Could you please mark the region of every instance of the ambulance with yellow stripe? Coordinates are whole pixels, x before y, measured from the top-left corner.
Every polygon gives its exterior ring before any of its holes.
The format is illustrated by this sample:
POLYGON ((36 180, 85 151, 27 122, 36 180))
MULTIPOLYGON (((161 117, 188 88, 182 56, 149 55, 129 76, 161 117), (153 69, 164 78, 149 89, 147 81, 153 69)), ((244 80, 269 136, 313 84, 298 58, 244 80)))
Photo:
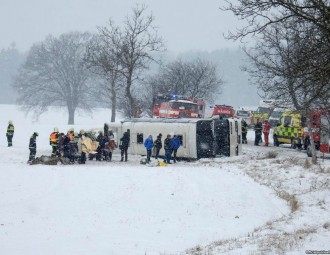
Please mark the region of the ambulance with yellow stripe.
POLYGON ((283 112, 278 124, 274 129, 273 134, 274 146, 278 146, 281 144, 291 144, 291 148, 301 148, 304 143, 304 128, 306 125, 306 118, 301 115, 300 113, 296 113, 289 110, 283 112))

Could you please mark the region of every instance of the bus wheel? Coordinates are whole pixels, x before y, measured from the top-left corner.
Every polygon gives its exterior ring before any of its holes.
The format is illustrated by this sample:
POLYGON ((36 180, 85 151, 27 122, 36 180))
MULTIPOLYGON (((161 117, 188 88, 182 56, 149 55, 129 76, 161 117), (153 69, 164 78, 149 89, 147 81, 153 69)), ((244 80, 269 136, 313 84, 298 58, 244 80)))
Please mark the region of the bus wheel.
POLYGON ((274 135, 273 139, 274 143, 275 144, 273 145, 278 147, 279 145, 279 143, 276 135, 275 137, 274 135))
POLYGON ((296 145, 293 139, 291 139, 291 147, 292 149, 296 149, 297 146, 296 145))
POLYGON ((308 157, 312 157, 311 145, 308 145, 306 151, 307 151, 307 155, 308 157))

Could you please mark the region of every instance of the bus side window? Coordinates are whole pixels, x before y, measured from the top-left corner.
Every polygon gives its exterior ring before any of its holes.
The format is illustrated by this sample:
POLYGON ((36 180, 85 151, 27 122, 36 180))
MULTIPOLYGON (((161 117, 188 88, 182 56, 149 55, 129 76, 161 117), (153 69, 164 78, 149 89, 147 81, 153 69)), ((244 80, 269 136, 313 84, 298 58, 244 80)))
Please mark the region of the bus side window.
POLYGON ((143 133, 137 133, 137 144, 143 144, 144 142, 143 137, 143 133))
POLYGON ((177 135, 177 136, 180 141, 180 145, 184 147, 186 147, 182 145, 184 145, 183 140, 183 135, 177 135))
POLYGON ((231 121, 230 124, 230 133, 233 134, 233 126, 231 121))
POLYGON ((239 122, 235 121, 235 131, 237 134, 238 130, 238 123, 239 122))

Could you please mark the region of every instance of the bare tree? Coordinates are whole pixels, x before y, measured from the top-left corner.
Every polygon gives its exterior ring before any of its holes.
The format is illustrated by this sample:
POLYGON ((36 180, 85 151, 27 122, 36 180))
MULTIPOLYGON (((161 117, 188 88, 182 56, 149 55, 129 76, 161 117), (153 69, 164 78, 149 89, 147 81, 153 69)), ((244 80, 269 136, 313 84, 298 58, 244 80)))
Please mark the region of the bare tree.
POLYGON ((194 60, 186 62, 180 59, 163 66, 156 75, 150 77, 147 81, 149 89, 145 91, 145 99, 143 100, 147 109, 152 109, 153 101, 151 98, 155 98, 158 94, 173 94, 182 95, 193 98, 201 98, 210 102, 214 101, 215 97, 221 93, 221 88, 223 84, 223 80, 219 77, 216 65, 210 62, 198 58, 194 60))
POLYGON ((121 36, 119 28, 115 26, 111 20, 109 22, 109 27, 102 27, 98 28, 99 33, 90 43, 85 57, 87 64, 92 71, 105 79, 106 82, 104 86, 102 84, 96 88, 96 98, 101 101, 104 102, 111 107, 111 122, 115 122, 116 117, 117 101, 118 95, 117 91, 122 88, 123 78, 120 62, 121 62, 121 36))
POLYGON ((255 0, 238 0, 234 2, 226 0, 227 6, 220 8, 223 10, 230 11, 240 19, 248 22, 244 26, 236 30, 236 32, 230 32, 228 37, 232 39, 241 39, 249 35, 256 35, 267 27, 273 24, 282 24, 287 23, 293 19, 297 22, 309 23, 318 28, 319 31, 323 31, 324 35, 329 37, 330 31, 330 1, 310 0, 295 1, 281 0, 267 0, 263 1, 255 0))
POLYGON ((14 86, 17 90, 19 94, 18 102, 23 105, 23 108, 27 111, 33 111, 38 116, 45 112, 52 105, 66 105, 69 115, 68 124, 74 124, 74 118, 75 112, 78 107, 86 110, 92 109, 88 95, 91 82, 91 75, 84 64, 83 59, 86 49, 87 44, 91 38, 90 34, 86 33, 73 32, 71 33, 63 34, 56 38, 53 36, 48 36, 43 42, 33 45, 30 50, 26 60, 15 79, 14 86))
POLYGON ((137 5, 133 10, 133 13, 131 17, 127 17, 122 30, 122 38, 121 71, 124 76, 126 81, 125 90, 126 102, 124 104, 128 106, 125 113, 127 117, 136 117, 137 103, 133 91, 134 81, 136 81, 144 70, 148 69, 150 62, 157 61, 154 57, 153 53, 165 50, 164 49, 163 39, 158 36, 156 27, 154 25, 154 15, 145 15, 147 7, 143 5, 141 6, 137 5))

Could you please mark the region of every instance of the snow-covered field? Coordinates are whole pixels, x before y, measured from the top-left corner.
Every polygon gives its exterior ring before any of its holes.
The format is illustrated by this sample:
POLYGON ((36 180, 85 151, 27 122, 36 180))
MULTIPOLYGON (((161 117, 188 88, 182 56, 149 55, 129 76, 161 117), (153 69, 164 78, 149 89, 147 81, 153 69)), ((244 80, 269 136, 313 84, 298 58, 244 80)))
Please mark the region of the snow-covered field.
MULTIPOLYGON (((29 136, 35 131, 39 132, 37 155, 50 155, 49 136, 55 126, 65 133, 71 126, 67 126, 67 113, 63 110, 49 112, 36 121, 25 115, 14 106, 0 105, 1 116, 0 121, 0 156, 0 254, 11 255, 61 255, 160 254, 304 254, 306 250, 330 250, 330 162, 320 160, 317 166, 307 165, 305 152, 282 147, 252 147, 253 131, 248 132, 249 144, 243 146, 243 155, 238 157, 210 159, 204 159, 194 162, 181 162, 165 167, 149 167, 139 164, 139 155, 129 155, 129 162, 120 162, 118 153, 112 162, 87 161, 86 165, 59 165, 55 166, 37 165, 27 165, 29 136), (12 147, 8 149, 5 134, 9 119, 13 121, 16 129, 12 147)), ((110 118, 110 111, 100 109, 91 116, 76 116, 75 130, 102 127, 110 118)))

